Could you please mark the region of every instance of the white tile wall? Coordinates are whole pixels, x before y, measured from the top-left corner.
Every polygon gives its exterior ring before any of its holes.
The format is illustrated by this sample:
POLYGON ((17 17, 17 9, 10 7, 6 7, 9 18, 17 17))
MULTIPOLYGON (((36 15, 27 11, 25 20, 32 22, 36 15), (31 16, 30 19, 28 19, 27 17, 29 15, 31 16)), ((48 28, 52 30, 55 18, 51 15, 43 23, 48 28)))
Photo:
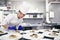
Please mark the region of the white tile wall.
POLYGON ((44 12, 45 8, 45 2, 34 2, 24 1, 26 2, 22 1, 11 1, 12 3, 12 8, 15 9, 21 9, 21 8, 26 12, 44 12))

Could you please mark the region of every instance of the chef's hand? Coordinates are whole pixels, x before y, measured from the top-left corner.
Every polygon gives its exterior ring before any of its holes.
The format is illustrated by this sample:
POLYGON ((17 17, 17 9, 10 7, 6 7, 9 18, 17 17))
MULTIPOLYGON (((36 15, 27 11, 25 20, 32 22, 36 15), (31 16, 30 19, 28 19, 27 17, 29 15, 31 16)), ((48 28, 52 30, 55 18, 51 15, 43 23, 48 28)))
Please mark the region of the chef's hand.
POLYGON ((8 30, 16 30, 16 26, 10 26, 9 25, 8 30))
POLYGON ((23 28, 20 24, 20 26, 18 26, 18 30, 23 30, 23 28))

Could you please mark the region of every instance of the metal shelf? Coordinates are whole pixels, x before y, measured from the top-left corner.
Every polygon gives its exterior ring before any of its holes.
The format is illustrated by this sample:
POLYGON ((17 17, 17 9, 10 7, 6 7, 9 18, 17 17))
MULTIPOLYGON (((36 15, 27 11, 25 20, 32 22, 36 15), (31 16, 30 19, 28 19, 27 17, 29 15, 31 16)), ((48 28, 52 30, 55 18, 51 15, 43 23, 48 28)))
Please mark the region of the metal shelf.
POLYGON ((38 14, 42 15, 44 13, 28 13, 26 14, 35 15, 36 14, 37 15, 38 14))
POLYGON ((16 11, 14 10, 2 10, 5 11, 16 11))
POLYGON ((22 18, 25 20, 42 20, 44 18, 22 18))
POLYGON ((50 2, 52 3, 56 3, 60 4, 60 2, 50 2))
POLYGON ((60 2, 51 2, 48 4, 60 4, 60 2))

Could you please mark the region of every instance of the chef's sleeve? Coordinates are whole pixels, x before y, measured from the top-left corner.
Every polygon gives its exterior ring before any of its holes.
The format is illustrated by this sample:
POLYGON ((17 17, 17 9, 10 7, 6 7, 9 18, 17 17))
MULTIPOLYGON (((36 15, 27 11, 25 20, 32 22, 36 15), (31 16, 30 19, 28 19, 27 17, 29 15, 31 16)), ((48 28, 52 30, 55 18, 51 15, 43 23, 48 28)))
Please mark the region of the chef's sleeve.
POLYGON ((12 17, 13 16, 9 15, 3 20, 2 25, 9 24, 9 23, 12 18, 12 17))

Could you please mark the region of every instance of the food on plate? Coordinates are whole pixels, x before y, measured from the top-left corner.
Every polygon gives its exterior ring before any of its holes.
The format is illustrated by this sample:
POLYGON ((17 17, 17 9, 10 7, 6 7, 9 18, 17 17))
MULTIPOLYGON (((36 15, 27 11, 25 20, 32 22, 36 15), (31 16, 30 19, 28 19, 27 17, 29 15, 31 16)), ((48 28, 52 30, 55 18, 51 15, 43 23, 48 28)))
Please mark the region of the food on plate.
POLYGON ((4 32, 0 31, 0 35, 1 34, 4 32))
POLYGON ((30 37, 37 38, 39 36, 37 34, 34 34, 30 35, 30 37))
POLYGON ((33 28, 30 32, 34 33, 36 30, 34 29, 33 28))
POLYGON ((14 35, 10 35, 9 38, 16 38, 18 36, 14 35))
POLYGON ((53 36, 57 36, 59 35, 55 33, 57 32, 51 32, 53 33, 49 33, 49 35, 53 36))
POLYGON ((36 32, 33 30, 31 31, 29 32, 36 32))
POLYGON ((49 31, 51 30, 47 29, 44 31, 51 32, 49 31))

